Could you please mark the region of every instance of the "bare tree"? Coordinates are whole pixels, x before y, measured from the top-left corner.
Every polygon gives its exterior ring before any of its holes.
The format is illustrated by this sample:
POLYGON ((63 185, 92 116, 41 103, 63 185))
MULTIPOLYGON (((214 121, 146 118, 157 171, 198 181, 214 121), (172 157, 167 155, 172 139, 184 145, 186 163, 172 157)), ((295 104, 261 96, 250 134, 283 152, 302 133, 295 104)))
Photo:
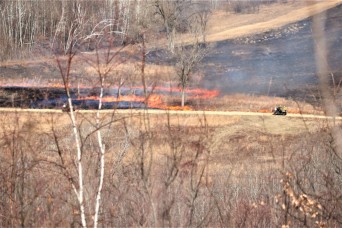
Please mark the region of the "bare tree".
POLYGON ((193 73, 193 72, 202 59, 204 58, 208 51, 208 48, 201 44, 197 42, 193 44, 180 46, 175 49, 175 53, 174 55, 176 59, 176 70, 178 77, 179 83, 181 90, 181 106, 184 107, 185 103, 185 96, 186 90, 188 87, 191 81, 191 77, 193 73))
POLYGON ((202 36, 202 42, 205 43, 206 43, 206 34, 207 26, 211 13, 210 9, 206 8, 199 12, 197 16, 198 22, 200 28, 200 32, 202 36))
MULTIPOLYGON (((95 2, 75 0, 65 1, 55 1, 51 0, 41 1, 33 1, 15 0, 13 1, 2 1, 0 4, 0 19, 1 23, 0 30, 0 47, 1 59, 8 59, 20 57, 23 54, 33 51, 40 51, 47 54, 48 50, 44 50, 48 45, 66 53, 71 42, 71 35, 69 32, 74 32, 73 36, 77 35, 83 37, 87 35, 98 22, 105 19, 113 22, 110 29, 112 31, 121 31, 120 38, 117 43, 127 42, 126 38, 126 34, 132 35, 137 34, 135 30, 141 26, 148 26, 152 13, 152 7, 142 10, 142 2, 134 0, 124 0, 116 1, 112 0, 95 2), (68 28, 73 27, 73 31, 68 28)), ((87 47, 82 48, 87 49, 87 47)))
POLYGON ((198 39, 201 35, 201 42, 206 43, 206 39, 207 27, 212 11, 208 2, 203 2, 199 1, 201 2, 195 2, 193 3, 191 12, 189 16, 188 23, 188 29, 191 34, 195 34, 195 38, 198 39))
MULTIPOLYGON (((98 188, 96 196, 95 208, 94 217, 94 227, 98 226, 99 215, 99 211, 101 203, 101 197, 103 186, 105 171, 105 146, 103 142, 103 136, 101 130, 103 127, 101 122, 100 111, 102 108, 102 103, 106 82, 111 72, 123 61, 115 62, 115 57, 123 50, 125 46, 122 47, 115 51, 111 50, 113 49, 114 38, 111 34, 111 32, 108 28, 111 26, 108 24, 104 24, 101 30, 97 32, 95 37, 96 47, 96 59, 95 63, 88 59, 87 62, 94 68, 97 73, 99 83, 100 87, 100 93, 98 98, 98 102, 99 102, 95 120, 96 122, 96 129, 97 139, 99 150, 100 169, 99 180, 98 188), (109 45, 104 48, 102 46, 102 40, 106 40, 105 44, 109 45)), ((122 81, 120 77, 119 86, 120 88, 122 81)), ((119 97, 119 90, 118 95, 119 97)))
POLYGON ((81 143, 81 139, 80 134, 78 130, 78 125, 76 117, 76 113, 75 113, 72 100, 71 88, 71 78, 72 76, 70 72, 71 71, 72 63, 76 53, 73 48, 73 43, 74 41, 71 37, 71 44, 68 49, 66 61, 63 64, 61 59, 56 58, 58 67, 62 78, 65 91, 67 96, 67 100, 70 112, 69 113, 70 118, 75 142, 77 158, 76 162, 78 170, 78 186, 74 185, 73 184, 73 188, 78 200, 82 225, 83 227, 87 226, 86 220, 84 200, 84 184, 82 156, 83 156, 81 143))
POLYGON ((166 31, 166 34, 168 42, 168 47, 171 52, 173 52, 175 47, 175 41, 176 31, 177 27, 181 24, 183 19, 184 19, 184 11, 185 9, 189 9, 191 2, 189 1, 178 0, 172 1, 167 1, 155 0, 154 4, 156 9, 156 13, 161 17, 163 22, 163 26, 166 31))

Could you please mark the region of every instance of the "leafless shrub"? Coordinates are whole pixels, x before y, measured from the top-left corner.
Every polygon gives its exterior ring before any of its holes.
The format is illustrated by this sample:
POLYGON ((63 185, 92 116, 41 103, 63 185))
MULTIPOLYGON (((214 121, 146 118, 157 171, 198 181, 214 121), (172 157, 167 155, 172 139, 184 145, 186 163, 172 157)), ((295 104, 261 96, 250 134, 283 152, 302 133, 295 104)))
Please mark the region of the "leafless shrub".
POLYGON ((328 51, 324 31, 325 13, 314 15, 313 24, 313 28, 315 43, 315 53, 317 69, 317 73, 320 83, 320 91, 322 98, 322 105, 327 115, 332 117, 332 121, 326 123, 325 128, 314 134, 309 134, 302 138, 301 144, 293 151, 290 157, 286 174, 284 174, 283 180, 283 195, 279 195, 281 206, 283 210, 283 224, 287 225, 291 224, 309 226, 332 227, 341 225, 341 215, 342 211, 340 199, 342 182, 340 171, 342 165, 341 154, 342 148, 340 143, 341 135, 341 126, 336 122, 335 118, 338 113, 338 105, 336 102, 336 93, 339 88, 339 83, 334 82, 334 77, 332 77, 333 87, 331 91, 329 84, 329 80, 327 76, 329 69, 327 62, 327 57, 328 51))
POLYGON ((341 193, 340 187, 342 183, 340 174, 339 174, 342 164, 342 160, 336 152, 332 135, 329 129, 323 130, 315 134, 311 134, 306 137, 301 139, 296 149, 295 147, 287 163, 288 171, 284 176, 282 180, 283 188, 283 195, 278 195, 276 198, 282 209, 284 218, 283 224, 288 225, 296 225, 313 226, 316 224, 324 226, 339 226, 341 223, 340 217, 342 212, 341 203, 339 197, 341 193))

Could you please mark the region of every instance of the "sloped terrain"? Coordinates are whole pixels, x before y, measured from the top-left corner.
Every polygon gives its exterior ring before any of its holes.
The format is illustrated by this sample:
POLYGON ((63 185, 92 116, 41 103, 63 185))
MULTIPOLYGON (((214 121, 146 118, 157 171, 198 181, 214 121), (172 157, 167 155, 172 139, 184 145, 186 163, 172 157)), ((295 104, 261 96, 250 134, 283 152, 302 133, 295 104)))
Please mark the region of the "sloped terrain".
MULTIPOLYGON (((224 94, 241 93, 276 96, 294 97, 298 99, 305 99, 315 94, 310 94, 313 87, 317 85, 316 68, 316 63, 314 57, 314 44, 312 30, 312 17, 307 19, 276 29, 263 33, 231 40, 217 42, 213 52, 203 61, 207 64, 202 69, 205 73, 205 77, 200 86, 211 88, 217 88, 224 94)), ((332 73, 339 79, 342 71, 340 64, 340 59, 342 59, 342 4, 338 7, 328 10, 325 31, 329 49, 328 52, 328 62, 332 73)))

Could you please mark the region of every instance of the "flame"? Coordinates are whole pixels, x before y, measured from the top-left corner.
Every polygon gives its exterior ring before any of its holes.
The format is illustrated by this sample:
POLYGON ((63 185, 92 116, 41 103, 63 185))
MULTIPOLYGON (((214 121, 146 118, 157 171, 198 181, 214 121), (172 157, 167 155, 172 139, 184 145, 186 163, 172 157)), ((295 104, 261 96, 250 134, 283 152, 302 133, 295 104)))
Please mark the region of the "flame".
MULTIPOLYGON (((34 82, 28 81, 29 82, 14 83, 16 84, 10 83, 2 83, 1 82, 0 87, 22 87, 45 88, 65 88, 64 84, 62 83, 55 83, 57 82, 42 84, 38 82, 34 82)), ((219 91, 217 90, 210 90, 195 88, 197 89, 185 89, 185 93, 190 97, 199 98, 210 98, 215 97, 219 95, 219 91)), ((150 92, 159 93, 179 93, 182 91, 181 88, 177 87, 169 87, 156 86, 152 87, 146 87, 146 90, 150 92)), ((94 86, 86 85, 81 85, 83 84, 75 85, 71 84, 67 86, 72 89, 76 88, 85 89, 89 89, 94 88, 94 86)), ((145 88, 141 86, 133 86, 131 87, 121 87, 122 89, 133 90, 142 90, 145 88)), ((118 87, 117 86, 105 85, 106 90, 107 89, 118 89, 118 87)))
POLYGON ((151 108, 154 108, 166 110, 193 110, 188 106, 183 106, 185 107, 177 106, 169 106, 163 103, 162 96, 160 95, 155 94, 151 94, 147 99, 147 106, 151 108))
MULTIPOLYGON (((169 106, 163 103, 163 95, 154 94, 150 94, 147 98, 139 96, 134 95, 120 96, 119 98, 112 96, 106 96, 101 98, 102 102, 138 102, 145 103, 149 108, 153 108, 167 110, 193 110, 188 106, 183 106, 185 107, 177 106, 169 106)), ((100 100, 100 97, 94 96, 89 96, 87 97, 82 97, 75 99, 78 100, 100 100)))
MULTIPOLYGON (((106 96, 102 98, 102 102, 140 102, 146 104, 147 108, 152 108, 168 110, 193 110, 188 106, 183 107, 179 106, 172 106, 165 104, 166 97, 172 97, 179 96, 182 91, 180 87, 170 87, 154 86, 152 87, 146 87, 147 94, 150 94, 146 97, 133 94, 127 95, 123 95, 118 97, 114 96, 106 96)), ((219 95, 219 91, 215 90, 210 90, 202 89, 196 88, 198 89, 185 89, 186 96, 188 100, 204 99, 208 99, 216 97, 219 95)), ((36 82, 32 83, 28 82, 20 82, 22 83, 10 84, 0 84, 0 86, 5 87, 16 87, 47 88, 56 88, 65 89, 64 84, 60 83, 54 83, 40 84, 36 82)), ((131 91, 136 91, 138 90, 143 91, 145 87, 139 86, 134 87, 121 87, 122 90, 131 91)), ((99 100, 100 98, 96 96, 86 96, 77 98, 76 100, 99 100)), ((93 86, 83 85, 79 85, 75 86, 73 85, 68 88, 75 89, 75 88, 84 89, 90 89, 95 87, 93 86)), ((108 90, 118 90, 118 87, 112 86, 106 86, 105 89, 108 90)))
MULTIPOLYGON (((112 96, 108 96, 102 97, 102 102, 118 102, 122 101, 131 102, 143 102, 146 100, 142 97, 141 97, 134 95, 128 95, 126 96, 120 96, 119 98, 112 96)), ((88 96, 86 97, 82 97, 75 99, 78 100, 100 100, 100 97, 96 96, 88 96)))
MULTIPOLYGON (((216 97, 219 95, 219 91, 217 90, 210 90, 195 88, 197 89, 185 89, 185 93, 186 93, 188 98, 207 99, 211 98, 216 97)), ((147 87, 146 90, 148 91, 152 91, 155 93, 163 93, 161 92, 167 93, 171 93, 169 94, 175 93, 179 93, 182 91, 181 88, 177 87, 168 87, 156 86, 154 87, 147 87)), ((139 86, 141 87, 132 87, 132 89, 143 89, 143 87, 139 86)))

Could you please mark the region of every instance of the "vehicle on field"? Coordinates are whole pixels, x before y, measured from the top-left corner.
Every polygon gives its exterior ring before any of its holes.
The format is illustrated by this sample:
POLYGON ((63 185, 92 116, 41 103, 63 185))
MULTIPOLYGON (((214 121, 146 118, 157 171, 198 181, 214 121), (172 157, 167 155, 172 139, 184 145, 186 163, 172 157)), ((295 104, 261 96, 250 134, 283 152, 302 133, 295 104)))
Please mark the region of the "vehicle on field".
POLYGON ((287 108, 284 106, 276 106, 274 110, 273 115, 287 115, 287 108))
MULTIPOLYGON (((62 111, 65 112, 70 112, 71 111, 70 107, 68 103, 64 103, 62 107, 62 111)), ((73 111, 75 111, 75 107, 73 105, 73 111)))

